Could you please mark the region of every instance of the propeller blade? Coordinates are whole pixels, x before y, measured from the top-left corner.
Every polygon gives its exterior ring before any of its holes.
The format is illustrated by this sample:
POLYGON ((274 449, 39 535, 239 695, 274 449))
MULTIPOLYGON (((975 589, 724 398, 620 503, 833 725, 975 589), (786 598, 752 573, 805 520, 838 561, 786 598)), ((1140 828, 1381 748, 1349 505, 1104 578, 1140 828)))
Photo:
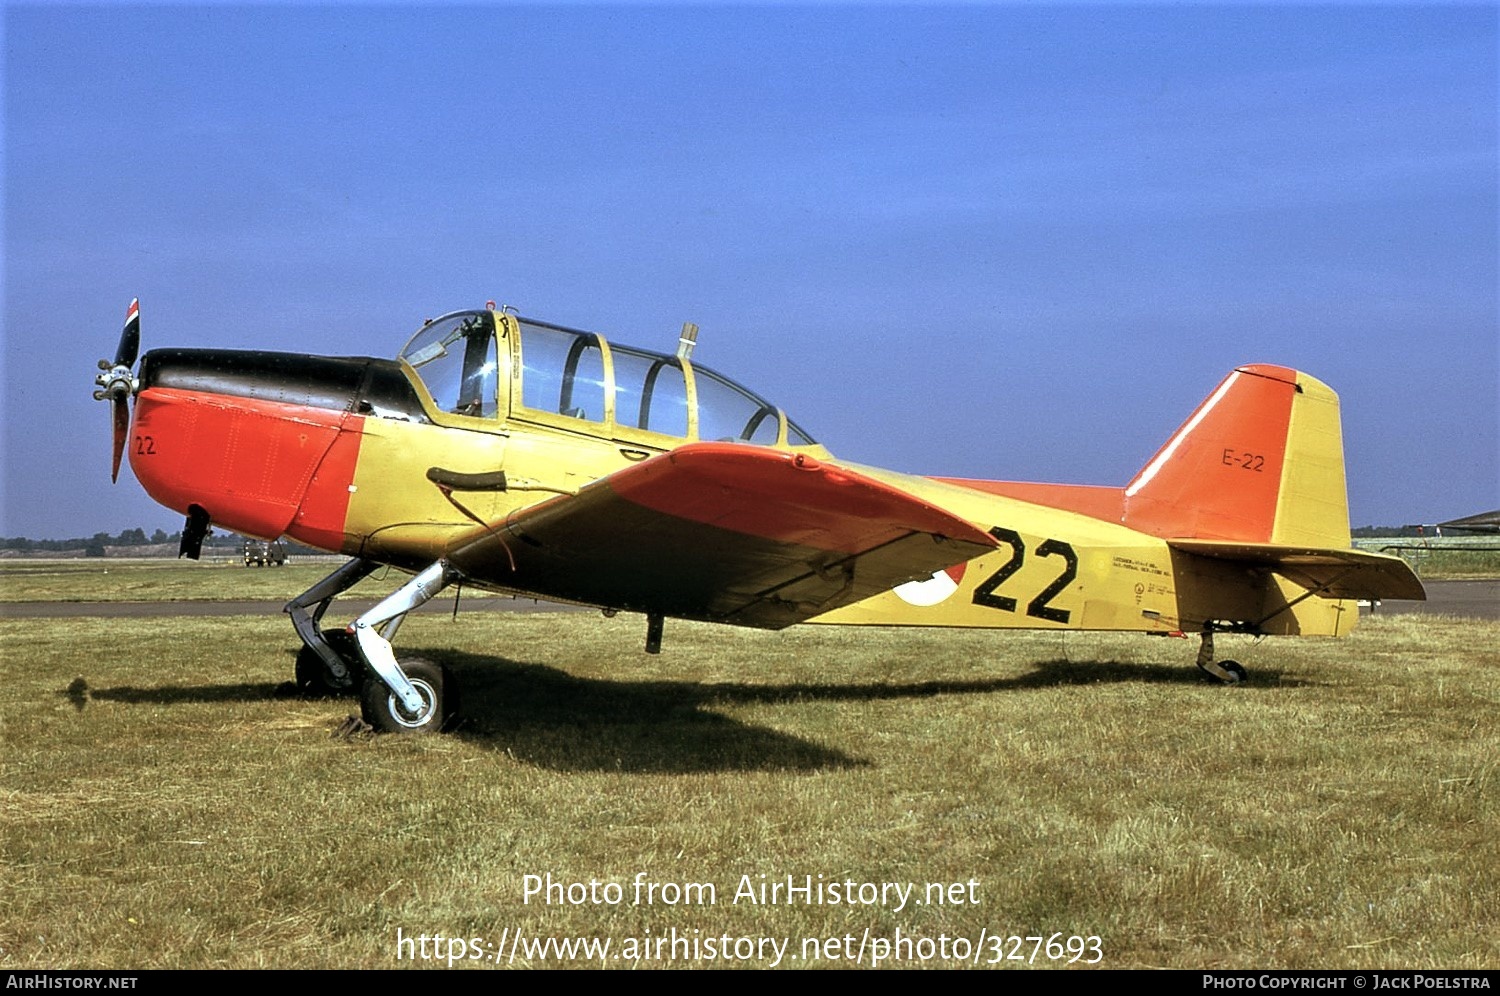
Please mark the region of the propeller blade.
POLYGON ((110 401, 112 410, 113 438, 111 481, 116 482, 128 435, 131 416, 129 398, 134 389, 131 371, 139 354, 140 324, 138 299, 133 299, 128 308, 124 325, 112 365, 106 360, 100 360, 99 367, 103 372, 96 377, 95 382, 99 387, 94 393, 95 399, 110 401))
POLYGON ((133 299, 127 310, 127 315, 115 356, 114 366, 133 367, 138 356, 140 332, 139 299, 133 299))
POLYGON ((113 427, 112 483, 116 482, 123 452, 128 433, 130 420, 129 403, 125 397, 114 397, 112 401, 113 427))

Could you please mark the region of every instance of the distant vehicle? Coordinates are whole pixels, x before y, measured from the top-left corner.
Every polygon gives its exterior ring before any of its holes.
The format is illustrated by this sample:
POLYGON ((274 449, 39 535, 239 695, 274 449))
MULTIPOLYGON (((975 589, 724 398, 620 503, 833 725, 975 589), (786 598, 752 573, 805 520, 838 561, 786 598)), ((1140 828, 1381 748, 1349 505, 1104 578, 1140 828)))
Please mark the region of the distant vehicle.
POLYGON ((243 548, 244 566, 282 566, 286 563, 287 557, 284 545, 279 540, 265 541, 246 537, 243 548))

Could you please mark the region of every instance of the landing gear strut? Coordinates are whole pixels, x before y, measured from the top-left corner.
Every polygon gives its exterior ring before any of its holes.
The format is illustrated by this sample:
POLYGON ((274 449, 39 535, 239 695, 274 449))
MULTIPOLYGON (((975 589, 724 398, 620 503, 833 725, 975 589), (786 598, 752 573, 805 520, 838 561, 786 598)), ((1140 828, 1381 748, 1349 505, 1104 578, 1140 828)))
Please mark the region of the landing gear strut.
POLYGON ((319 624, 334 597, 363 580, 380 565, 374 561, 356 558, 342 564, 339 568, 284 606, 283 611, 287 613, 304 645, 298 655, 295 672, 297 689, 307 695, 317 697, 357 693, 363 677, 363 663, 352 635, 343 630, 323 631, 319 624))
POLYGON ((408 612, 431 599, 451 583, 462 579, 462 574, 443 559, 429 566, 369 611, 357 618, 351 626, 359 652, 371 674, 362 695, 363 719, 377 729, 392 732, 437 732, 456 714, 450 697, 445 701, 445 689, 451 684, 444 668, 420 658, 410 658, 399 664, 390 643, 408 612))
POLYGON ((1242 665, 1232 659, 1214 663, 1214 631, 1211 624, 1206 625, 1201 635, 1201 643, 1195 665, 1208 676, 1224 684, 1236 685, 1246 681, 1247 671, 1242 665))
POLYGON ((419 657, 397 661, 391 643, 407 613, 463 577, 443 559, 431 565, 344 629, 322 630, 319 625, 334 597, 357 584, 381 565, 374 561, 355 557, 284 606, 304 644, 296 663, 296 682, 300 691, 313 696, 359 694, 364 720, 377 730, 388 732, 425 732, 441 730, 456 713, 456 690, 444 667, 419 657))

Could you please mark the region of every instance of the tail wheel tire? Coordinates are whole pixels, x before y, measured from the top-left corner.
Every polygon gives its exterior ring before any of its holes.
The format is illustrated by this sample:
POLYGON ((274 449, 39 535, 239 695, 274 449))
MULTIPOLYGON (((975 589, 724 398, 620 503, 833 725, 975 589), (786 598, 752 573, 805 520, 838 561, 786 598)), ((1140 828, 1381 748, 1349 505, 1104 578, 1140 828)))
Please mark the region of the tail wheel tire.
POLYGON ((295 664, 295 684, 300 694, 312 698, 344 697, 358 694, 363 677, 363 662, 356 645, 354 636, 345 629, 323 631, 322 635, 346 666, 347 674, 341 679, 331 673, 320 656, 310 647, 304 645, 299 652, 295 664))
POLYGON ((379 680, 372 676, 365 682, 362 692, 362 712, 364 721, 378 731, 394 733, 424 733, 441 731, 456 714, 456 696, 444 694, 450 684, 446 668, 424 658, 410 658, 397 662, 424 702, 423 707, 415 714, 407 712, 399 698, 379 680))

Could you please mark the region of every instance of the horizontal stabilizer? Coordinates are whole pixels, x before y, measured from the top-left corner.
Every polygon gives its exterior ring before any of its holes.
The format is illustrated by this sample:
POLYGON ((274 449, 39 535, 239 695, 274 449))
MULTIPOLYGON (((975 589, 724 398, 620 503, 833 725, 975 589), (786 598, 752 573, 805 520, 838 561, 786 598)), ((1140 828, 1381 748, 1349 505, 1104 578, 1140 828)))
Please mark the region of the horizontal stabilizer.
POLYGON ((1436 524, 1438 529, 1446 528, 1468 532, 1486 532, 1491 533, 1500 532, 1500 510, 1494 510, 1436 524))
POLYGON ((1273 572, 1318 595, 1328 598, 1426 600, 1425 589, 1405 561, 1398 557, 1350 549, 1318 548, 1277 544, 1189 539, 1168 539, 1168 546, 1174 550, 1214 559, 1238 562, 1249 568, 1273 572))

